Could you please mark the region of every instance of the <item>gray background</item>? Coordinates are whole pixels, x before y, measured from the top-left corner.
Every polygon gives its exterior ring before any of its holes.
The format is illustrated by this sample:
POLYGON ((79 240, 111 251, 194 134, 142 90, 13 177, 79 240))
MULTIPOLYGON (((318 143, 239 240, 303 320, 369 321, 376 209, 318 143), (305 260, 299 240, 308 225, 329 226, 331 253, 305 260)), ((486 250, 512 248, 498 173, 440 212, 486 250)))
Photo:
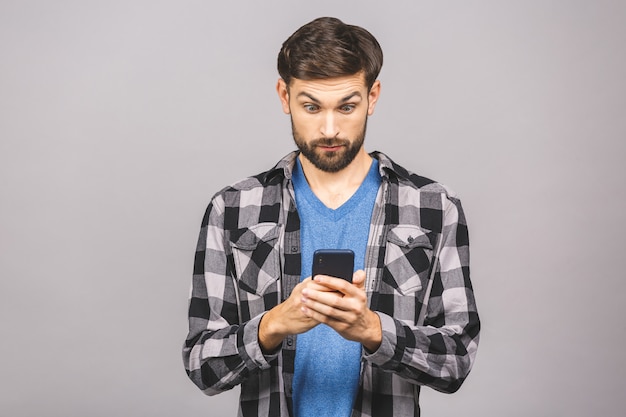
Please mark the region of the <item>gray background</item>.
POLYGON ((425 389, 422 398, 424 416, 623 416, 626 328, 623 321, 626 145, 626 4, 622 1, 528 1, 352 2, 66 1, 1 1, 0 6, 0 321, 0 414, 14 416, 111 416, 234 415, 237 391, 207 398, 186 379, 179 351, 186 333, 186 309, 194 248, 203 211, 211 195, 225 184, 267 168, 293 148, 289 124, 275 95, 275 57, 282 41, 300 25, 318 16, 332 15, 367 28, 381 41, 385 54, 381 99, 369 125, 366 148, 382 150, 410 169, 448 184, 461 195, 471 228, 473 279, 484 327, 475 368, 463 388, 452 397, 425 389))

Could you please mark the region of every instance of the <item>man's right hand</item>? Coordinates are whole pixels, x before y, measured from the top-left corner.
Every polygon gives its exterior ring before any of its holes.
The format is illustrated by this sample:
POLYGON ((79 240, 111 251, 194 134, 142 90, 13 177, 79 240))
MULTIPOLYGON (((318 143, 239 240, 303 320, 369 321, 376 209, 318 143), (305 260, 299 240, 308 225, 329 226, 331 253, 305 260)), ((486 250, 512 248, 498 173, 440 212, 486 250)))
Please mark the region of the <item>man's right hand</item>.
POLYGON ((302 290, 305 288, 311 288, 320 291, 330 291, 327 287, 315 283, 310 277, 296 285, 289 297, 282 303, 269 310, 262 318, 259 325, 258 337, 259 343, 263 351, 267 353, 275 351, 287 335, 301 334, 309 330, 319 324, 319 322, 306 316, 302 310, 303 306, 302 301, 302 290))

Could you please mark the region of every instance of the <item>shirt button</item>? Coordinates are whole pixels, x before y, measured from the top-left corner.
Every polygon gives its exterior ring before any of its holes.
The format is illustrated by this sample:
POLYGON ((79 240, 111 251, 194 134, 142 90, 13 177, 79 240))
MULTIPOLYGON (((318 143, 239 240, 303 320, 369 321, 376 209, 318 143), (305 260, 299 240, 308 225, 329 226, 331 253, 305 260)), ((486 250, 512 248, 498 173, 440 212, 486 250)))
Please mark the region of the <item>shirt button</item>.
POLYGON ((291 248, 291 252, 294 253, 296 253, 298 251, 298 247, 296 246, 292 246, 291 248))
POLYGON ((411 236, 409 236, 407 240, 409 242, 407 243, 412 243, 414 240, 415 239, 411 236))
POLYGON ((287 346, 291 347, 293 344, 293 340, 291 339, 287 339, 287 346))

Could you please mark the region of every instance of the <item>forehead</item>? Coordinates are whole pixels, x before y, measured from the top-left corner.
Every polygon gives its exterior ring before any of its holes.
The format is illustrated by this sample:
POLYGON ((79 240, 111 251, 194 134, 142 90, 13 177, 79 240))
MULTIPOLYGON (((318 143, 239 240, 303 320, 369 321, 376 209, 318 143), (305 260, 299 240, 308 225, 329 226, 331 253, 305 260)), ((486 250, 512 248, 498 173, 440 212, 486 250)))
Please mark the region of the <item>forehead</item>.
POLYGON ((335 99, 340 99, 357 92, 364 96, 367 91, 364 74, 362 72, 357 74, 347 76, 310 80, 292 79, 289 87, 290 95, 295 98, 310 96, 320 99, 332 100, 335 99))

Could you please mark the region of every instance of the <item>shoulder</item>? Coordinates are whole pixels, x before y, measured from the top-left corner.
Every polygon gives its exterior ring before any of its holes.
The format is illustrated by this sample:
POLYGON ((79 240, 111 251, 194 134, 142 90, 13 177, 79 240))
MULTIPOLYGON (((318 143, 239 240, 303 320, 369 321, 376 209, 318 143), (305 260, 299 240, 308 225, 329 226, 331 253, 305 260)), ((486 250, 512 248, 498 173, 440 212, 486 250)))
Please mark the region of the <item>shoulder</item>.
POLYGON ((224 188, 222 191, 228 190, 233 191, 244 191, 257 188, 271 187, 273 186, 282 184, 283 179, 291 177, 297 154, 298 153, 294 151, 281 158, 272 168, 257 174, 238 181, 224 188))
POLYGON ((268 170, 239 180, 223 188, 213 195, 209 207, 212 211, 230 217, 247 216, 251 222, 253 217, 259 217, 262 210, 264 214, 268 212, 275 212, 282 201, 282 195, 285 177, 290 176, 296 154, 290 153, 279 161, 275 166, 268 170))
POLYGON ((389 222, 393 224, 406 225, 416 225, 424 230, 433 231, 441 231, 445 225, 465 221, 460 201, 456 193, 448 187, 438 182, 410 171, 396 163, 382 153, 371 154, 378 159, 382 177, 387 179, 390 195, 388 200, 390 204, 388 207, 390 216, 389 222))
POLYGON ((456 192, 449 187, 432 179, 415 173, 398 164, 382 152, 373 152, 372 156, 378 159, 382 177, 386 177, 393 178, 393 182, 406 192, 412 190, 419 193, 434 194, 438 194, 452 200, 458 199, 456 192))

